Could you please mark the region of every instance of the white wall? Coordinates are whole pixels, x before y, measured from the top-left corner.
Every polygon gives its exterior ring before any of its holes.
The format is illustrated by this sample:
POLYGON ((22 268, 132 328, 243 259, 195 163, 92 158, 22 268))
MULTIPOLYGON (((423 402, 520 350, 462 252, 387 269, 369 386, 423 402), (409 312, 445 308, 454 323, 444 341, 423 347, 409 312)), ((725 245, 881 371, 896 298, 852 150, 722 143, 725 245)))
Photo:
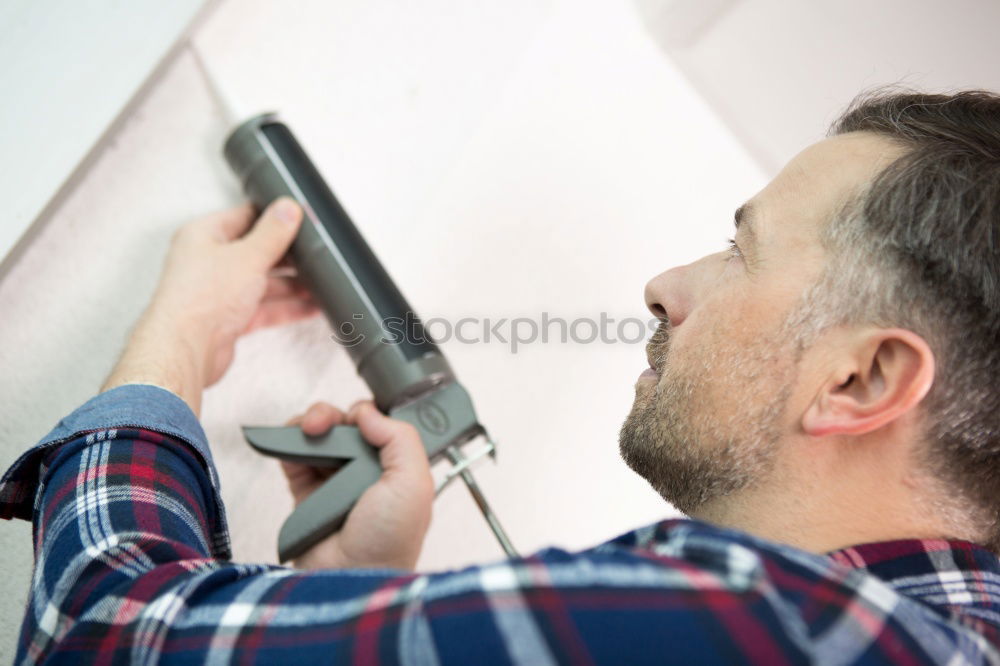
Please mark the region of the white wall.
POLYGON ((827 125, 850 100, 863 89, 896 84, 943 92, 964 88, 1000 89, 1000 40, 996 39, 1000 18, 1000 2, 991 0, 816 0, 635 0, 651 33, 700 93, 708 100, 764 168, 774 172, 805 145, 822 138, 827 125))
POLYGON ((0 25, 4 28, 0 42, 0 86, 5 100, 0 127, 0 196, 5 208, 0 224, 0 263, 34 222, 44 215, 52 202, 72 186, 72 176, 85 169, 88 155, 101 138, 107 136, 126 107, 191 24, 208 0, 189 0, 121 2, 117 0, 45 0, 4 0, 0 5, 0 25), (31 173, 29 178, 11 177, 21 173, 31 173))
MULTIPOLYGON (((763 173, 649 38, 627 0, 483 0, 476 3, 436 0, 407 4, 381 0, 281 3, 226 0, 195 37, 205 57, 247 108, 279 107, 378 253, 423 317, 597 317, 646 317, 641 290, 649 276, 723 246, 734 208, 764 184, 763 173)), ((0 285, 0 405, 0 466, 4 466, 98 388, 152 290, 172 229, 196 214, 239 201, 239 194, 218 153, 226 128, 189 57, 183 56, 168 70, 0 285)), ((645 365, 643 344, 534 344, 513 355, 503 344, 462 345, 453 341, 443 346, 460 378, 470 388, 481 418, 501 444, 499 463, 476 474, 519 549, 527 552, 549 544, 586 547, 672 512, 617 457, 617 431, 631 403, 633 381, 645 365)), ((273 560, 276 530, 290 507, 276 462, 256 456, 240 439, 238 423, 280 422, 319 398, 344 406, 365 393, 346 356, 329 340, 325 323, 318 321, 252 334, 241 341, 232 371, 206 397, 202 418, 218 460, 238 559, 273 560)), ((441 497, 420 567, 437 569, 500 557, 498 549, 463 489, 456 485, 441 497)), ((0 583, 0 595, 23 599, 30 568, 30 530, 20 523, 0 525, 8 574, 0 583)), ((22 610, 10 602, 0 609, 0 654, 10 650, 22 610)))

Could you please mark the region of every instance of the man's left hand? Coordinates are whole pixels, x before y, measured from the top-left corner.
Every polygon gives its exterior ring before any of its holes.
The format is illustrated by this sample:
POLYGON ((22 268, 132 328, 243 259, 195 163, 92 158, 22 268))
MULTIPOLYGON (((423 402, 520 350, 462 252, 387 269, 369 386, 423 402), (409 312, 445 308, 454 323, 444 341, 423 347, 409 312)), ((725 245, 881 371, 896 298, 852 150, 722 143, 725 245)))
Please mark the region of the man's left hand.
POLYGON ((289 322, 315 315, 319 310, 306 290, 291 277, 270 274, 292 243, 302 219, 301 207, 289 198, 281 198, 271 204, 254 224, 253 209, 248 205, 216 213, 185 225, 175 233, 154 298, 135 327, 121 359, 101 391, 132 382, 156 384, 179 394, 198 414, 202 389, 218 381, 232 362, 237 337, 259 327, 289 322))

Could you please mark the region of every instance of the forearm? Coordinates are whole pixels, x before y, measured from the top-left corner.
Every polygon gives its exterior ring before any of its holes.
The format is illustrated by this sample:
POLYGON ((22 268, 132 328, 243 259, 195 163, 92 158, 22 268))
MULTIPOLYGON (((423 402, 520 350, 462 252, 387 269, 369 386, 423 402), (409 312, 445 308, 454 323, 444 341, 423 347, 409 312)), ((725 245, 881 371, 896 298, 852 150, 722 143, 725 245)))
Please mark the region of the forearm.
POLYGON ((126 384, 135 383, 155 385, 170 391, 185 401, 195 415, 199 415, 205 379, 204 375, 205 359, 201 357, 205 346, 198 337, 197 329, 190 326, 186 327, 150 308, 145 312, 132 330, 125 350, 101 388, 101 393, 126 384))

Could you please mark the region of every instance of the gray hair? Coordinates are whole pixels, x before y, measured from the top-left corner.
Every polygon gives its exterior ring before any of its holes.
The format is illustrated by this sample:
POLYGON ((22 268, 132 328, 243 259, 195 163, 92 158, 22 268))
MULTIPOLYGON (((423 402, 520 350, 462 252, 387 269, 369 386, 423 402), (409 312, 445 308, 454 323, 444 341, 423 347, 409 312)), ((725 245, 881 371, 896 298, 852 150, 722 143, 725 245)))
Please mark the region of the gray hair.
POLYGON ((985 91, 967 91, 946 95, 884 89, 859 95, 830 128, 830 136, 862 131, 889 138, 905 152, 854 195, 825 229, 823 241, 831 256, 823 275, 808 294, 809 305, 801 323, 813 333, 833 324, 861 323, 908 328, 926 339, 936 357, 935 383, 922 404, 926 437, 920 458, 932 475, 966 504, 965 520, 975 523, 985 545, 1000 553, 1000 95, 985 91))

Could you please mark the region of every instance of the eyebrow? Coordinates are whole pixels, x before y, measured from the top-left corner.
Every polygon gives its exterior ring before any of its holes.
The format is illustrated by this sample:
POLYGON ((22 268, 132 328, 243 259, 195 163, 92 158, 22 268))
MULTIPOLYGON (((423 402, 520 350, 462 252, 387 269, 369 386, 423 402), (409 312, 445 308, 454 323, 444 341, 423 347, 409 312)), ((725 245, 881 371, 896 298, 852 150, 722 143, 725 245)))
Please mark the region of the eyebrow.
POLYGON ((734 214, 734 225, 737 230, 742 228, 747 239, 747 246, 741 249, 746 253, 755 254, 756 248, 756 236, 754 224, 757 217, 757 209, 752 202, 747 202, 737 208, 734 214))

